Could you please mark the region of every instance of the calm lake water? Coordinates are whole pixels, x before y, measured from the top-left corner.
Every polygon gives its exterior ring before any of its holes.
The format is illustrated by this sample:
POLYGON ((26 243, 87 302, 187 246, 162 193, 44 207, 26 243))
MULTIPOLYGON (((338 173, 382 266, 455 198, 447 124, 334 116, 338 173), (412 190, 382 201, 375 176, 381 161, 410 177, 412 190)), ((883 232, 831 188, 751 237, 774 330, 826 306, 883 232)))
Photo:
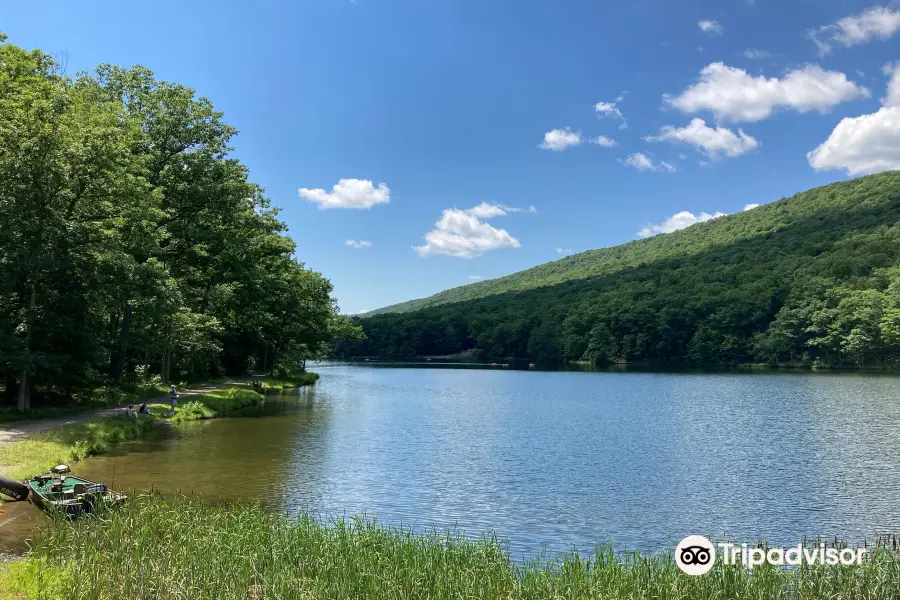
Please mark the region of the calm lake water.
POLYGON ((490 530, 508 541, 514 558, 614 541, 619 548, 654 550, 668 548, 688 534, 790 545, 804 537, 835 536, 854 542, 882 533, 900 533, 900 378, 856 375, 594 373, 326 366, 316 368, 323 378, 314 388, 267 403, 267 417, 224 419, 167 429, 157 439, 129 444, 126 452, 78 463, 76 474, 114 484, 116 488, 192 492, 208 497, 258 498, 272 509, 292 514, 310 510, 325 517, 367 513, 385 524, 458 529, 473 537, 490 530))

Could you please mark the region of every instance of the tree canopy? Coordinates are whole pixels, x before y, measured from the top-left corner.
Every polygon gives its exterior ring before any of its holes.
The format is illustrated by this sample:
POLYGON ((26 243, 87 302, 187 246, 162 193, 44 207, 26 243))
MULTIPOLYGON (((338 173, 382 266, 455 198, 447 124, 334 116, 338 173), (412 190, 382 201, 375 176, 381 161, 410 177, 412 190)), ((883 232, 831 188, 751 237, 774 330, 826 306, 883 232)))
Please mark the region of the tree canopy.
POLYGON ((229 155, 236 130, 225 123, 222 113, 188 87, 156 79, 150 69, 102 65, 93 72, 67 78, 49 55, 2 42, 0 46, 0 376, 5 380, 4 401, 27 410, 34 390, 71 394, 99 385, 124 382, 138 372, 159 374, 163 381, 297 365, 311 352, 320 352, 338 327, 350 328, 350 338, 360 337, 337 311, 330 282, 294 258, 295 245, 260 186, 250 181, 247 167, 229 155))
POLYGON ((900 359, 900 172, 894 171, 818 188, 741 213, 717 218, 682 230, 610 248, 590 251, 502 278, 453 289, 429 298, 386 308, 355 320, 365 328, 366 338, 350 353, 361 356, 409 357, 473 352, 479 357, 528 360, 551 367, 567 361, 665 363, 675 365, 723 365, 752 362, 828 366, 891 366, 900 359))

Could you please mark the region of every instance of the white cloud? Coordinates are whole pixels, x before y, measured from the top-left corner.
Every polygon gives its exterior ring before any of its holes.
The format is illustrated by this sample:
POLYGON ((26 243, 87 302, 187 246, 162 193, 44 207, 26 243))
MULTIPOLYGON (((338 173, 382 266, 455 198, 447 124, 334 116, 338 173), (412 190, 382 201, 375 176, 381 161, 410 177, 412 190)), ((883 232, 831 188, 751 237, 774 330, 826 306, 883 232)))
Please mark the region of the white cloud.
POLYGON ((719 119, 737 122, 755 122, 767 118, 778 108, 788 108, 802 113, 814 110, 824 113, 839 103, 870 95, 868 90, 849 80, 844 73, 824 70, 817 65, 807 65, 800 69, 790 71, 781 79, 749 75, 745 70, 727 66, 722 62, 708 64, 701 72, 697 81, 678 96, 664 95, 664 102, 686 113, 693 113, 705 110, 711 111, 719 119))
POLYGON ((704 32, 709 34, 714 35, 720 36, 724 34, 724 27, 718 21, 712 20, 700 20, 697 24, 700 29, 704 32))
POLYGON ((746 211, 751 210, 760 206, 760 204, 756 203, 752 203, 748 204, 745 204, 743 211, 746 211))
POLYGON ((708 127, 703 119, 694 118, 687 127, 677 128, 669 125, 662 127, 658 136, 650 136, 643 138, 649 142, 660 141, 681 142, 691 145, 711 159, 715 159, 723 156, 730 157, 735 157, 759 147, 759 141, 740 130, 736 134, 730 129, 719 127, 708 127))
POLYGON ((620 121, 619 129, 623 129, 627 128, 627 120, 621 111, 617 106, 617 103, 621 101, 622 96, 621 95, 613 102, 600 102, 595 104, 594 108, 597 114, 598 118, 612 118, 620 121))
POLYGON ((642 238, 648 237, 662 233, 670 233, 690 226, 700 222, 703 222, 726 215, 720 211, 713 214, 701 212, 699 216, 687 211, 681 211, 659 224, 653 225, 648 225, 639 231, 637 235, 642 238))
POLYGON ((467 213, 478 218, 488 219, 500 216, 506 216, 509 212, 503 209, 505 208, 498 205, 482 202, 482 203, 472 208, 465 211, 467 213))
POLYGON ((360 248, 365 248, 373 246, 370 241, 360 240, 359 241, 353 240, 346 240, 345 245, 350 247, 359 249, 360 248))
POLYGON ((390 200, 390 190, 385 184, 379 183, 377 189, 370 180, 350 179, 341 179, 332 189, 331 194, 322 189, 314 189, 302 188, 298 190, 300 197, 319 205, 320 209, 341 208, 349 208, 358 209, 369 208, 378 204, 387 204, 390 200))
POLYGON ((463 258, 472 258, 480 256, 488 251, 503 248, 517 248, 522 245, 504 229, 498 229, 480 220, 478 216, 472 213, 475 209, 464 210, 454 209, 443 210, 443 216, 436 224, 435 229, 425 235, 426 244, 414 248, 422 257, 434 254, 443 254, 463 258))
POLYGON ((877 173, 888 170, 900 169, 900 106, 885 106, 874 113, 841 120, 825 142, 807 154, 809 164, 818 171, 842 169, 852 176, 877 173))
POLYGON ((900 11, 895 11, 883 6, 874 6, 858 14, 839 19, 836 23, 824 26, 807 32, 808 37, 816 44, 821 55, 825 55, 831 51, 835 42, 842 44, 846 47, 870 42, 874 39, 886 40, 893 36, 900 28, 900 11))
POLYGON ((623 162, 626 166, 631 166, 641 171, 654 170, 654 164, 648 157, 641 153, 635 153, 625 158, 623 162))
POLYGON ((890 107, 900 106, 900 62, 890 64, 886 64, 882 71, 890 77, 886 96, 881 99, 883 105, 890 107))
POLYGON ((543 142, 539 146, 540 148, 553 151, 562 151, 571 147, 577 146, 582 143, 581 132, 573 132, 569 127, 562 129, 555 129, 545 133, 543 142))
POLYGON ((570 248, 562 248, 558 247, 555 249, 558 254, 573 254, 574 250, 570 248))
POLYGON ((502 216, 506 216, 511 213, 519 213, 526 212, 533 213, 538 211, 532 206, 527 209, 500 204, 490 204, 486 202, 482 203, 470 209, 466 209, 465 212, 480 219, 488 219, 502 216))
POLYGON ((471 275, 467 278, 474 281, 484 280, 484 277, 477 275, 471 275))
POLYGON ((676 168, 672 165, 664 161, 655 164, 652 159, 642 153, 634 153, 619 161, 624 165, 632 167, 640 171, 660 171, 675 172, 676 168))
POLYGON ((594 137, 589 140, 590 143, 604 147, 609 148, 616 146, 617 142, 613 139, 607 136, 599 135, 594 137))
POLYGON ((756 59, 760 59, 771 58, 772 54, 767 51, 754 48, 750 48, 745 50, 743 54, 746 58, 755 60, 756 59))
POLYGON ((367 309, 362 309, 356 314, 361 314, 359 315, 365 314, 371 312, 371 310, 367 309))

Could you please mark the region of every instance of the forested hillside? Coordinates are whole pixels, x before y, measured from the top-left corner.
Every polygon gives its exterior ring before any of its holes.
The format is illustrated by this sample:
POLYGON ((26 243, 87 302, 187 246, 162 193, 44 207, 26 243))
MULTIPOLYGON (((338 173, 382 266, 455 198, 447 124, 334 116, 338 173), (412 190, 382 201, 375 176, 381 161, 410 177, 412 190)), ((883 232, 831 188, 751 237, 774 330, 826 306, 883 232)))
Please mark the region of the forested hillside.
POLYGON ((388 308, 396 311, 359 319, 368 337, 362 344, 342 347, 344 354, 399 357, 446 355, 473 349, 478 357, 525 359, 549 366, 577 360, 672 363, 677 365, 758 362, 838 366, 893 365, 900 351, 900 172, 890 172, 818 188, 747 211, 701 223, 684 230, 605 249, 587 252, 499 279, 451 290, 427 299, 388 308))
POLYGON ((343 324, 338 317, 329 281, 293 258, 294 245, 259 186, 248 180, 247 168, 229 155, 229 141, 236 133, 207 99, 180 85, 156 80, 150 70, 103 65, 94 73, 67 78, 49 55, 4 43, 0 39, 0 382, 5 383, 1 402, 28 409, 33 394, 70 398, 94 387, 112 384, 132 385, 155 374, 165 381, 223 373, 240 373, 251 367, 268 370, 318 351, 343 324))

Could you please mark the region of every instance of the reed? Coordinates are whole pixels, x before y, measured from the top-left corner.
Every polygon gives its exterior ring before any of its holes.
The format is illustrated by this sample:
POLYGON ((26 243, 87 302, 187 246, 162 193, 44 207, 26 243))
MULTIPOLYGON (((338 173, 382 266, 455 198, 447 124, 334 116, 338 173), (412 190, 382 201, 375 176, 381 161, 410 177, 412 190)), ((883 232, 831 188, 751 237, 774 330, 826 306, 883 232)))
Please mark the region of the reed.
POLYGON ((770 566, 757 567, 752 573, 738 566, 716 566, 709 574, 695 578, 679 572, 670 553, 647 555, 617 552, 604 545, 588 556, 572 553, 549 560, 536 560, 524 565, 513 562, 495 537, 469 539, 453 532, 415 533, 411 530, 386 528, 362 517, 324 523, 305 514, 295 518, 272 514, 255 505, 206 505, 185 496, 169 499, 145 494, 118 512, 75 523, 53 522, 37 534, 34 548, 25 558, 0 570, 0 592, 17 593, 25 598, 70 599, 106 598, 239 599, 411 598, 558 599, 580 598, 693 600, 699 598, 784 599, 855 598, 876 600, 895 597, 900 586, 900 553, 891 549, 877 549, 862 567, 802 567, 790 571, 770 566))

